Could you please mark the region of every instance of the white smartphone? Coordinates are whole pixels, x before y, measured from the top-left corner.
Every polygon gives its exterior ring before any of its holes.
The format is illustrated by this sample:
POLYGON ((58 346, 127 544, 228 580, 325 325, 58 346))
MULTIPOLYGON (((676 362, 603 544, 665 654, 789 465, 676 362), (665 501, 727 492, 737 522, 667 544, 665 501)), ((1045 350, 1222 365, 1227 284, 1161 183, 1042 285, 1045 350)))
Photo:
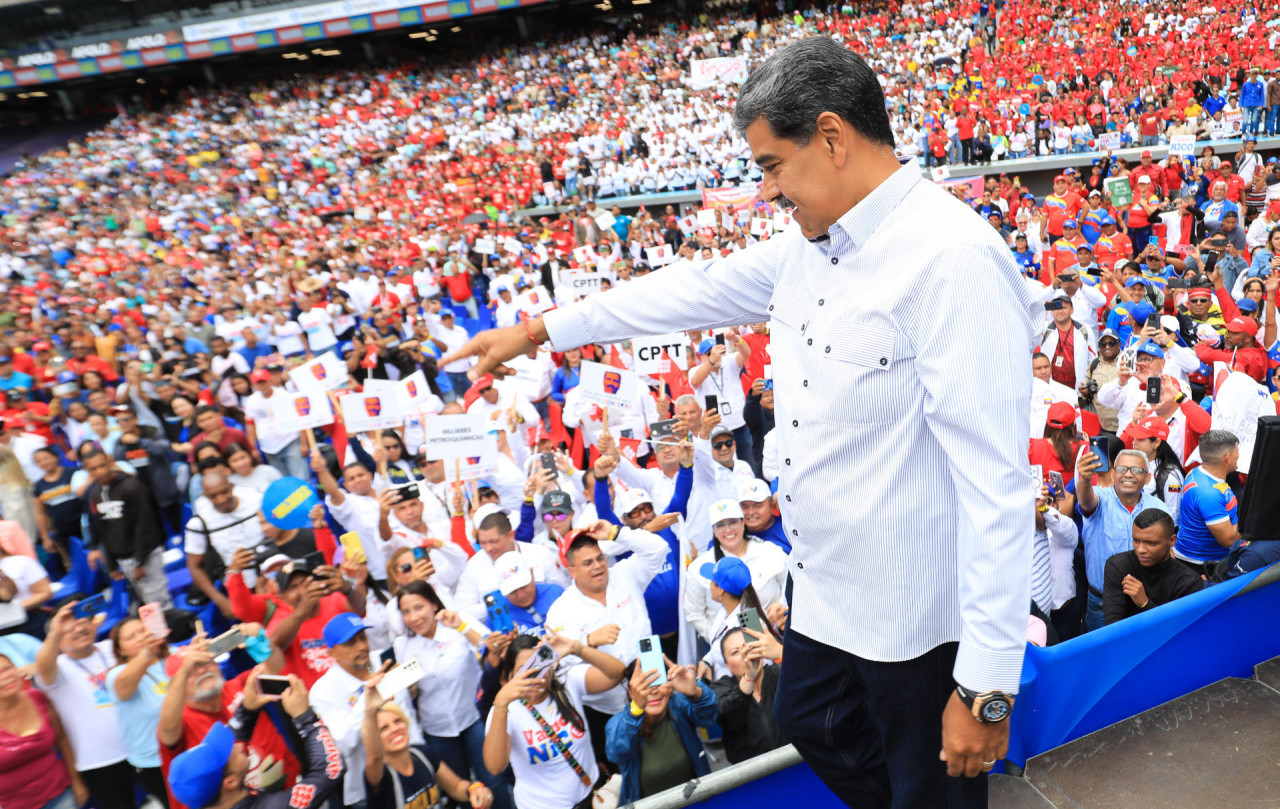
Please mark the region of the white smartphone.
POLYGON ((161 639, 167 637, 170 631, 164 616, 164 609, 156 602, 140 606, 138 612, 139 617, 145 628, 154 638, 161 639))
POLYGON ((396 694, 421 680, 424 675, 421 665, 415 657, 389 670, 378 686, 379 694, 385 699, 391 699, 396 694))

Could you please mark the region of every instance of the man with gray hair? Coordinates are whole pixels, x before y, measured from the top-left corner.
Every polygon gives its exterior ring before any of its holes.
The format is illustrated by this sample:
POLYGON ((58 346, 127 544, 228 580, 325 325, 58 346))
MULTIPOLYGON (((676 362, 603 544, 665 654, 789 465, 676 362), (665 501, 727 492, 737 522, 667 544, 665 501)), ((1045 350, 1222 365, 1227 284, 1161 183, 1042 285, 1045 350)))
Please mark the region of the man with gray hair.
POLYGON ((1240 453, 1237 436, 1227 430, 1214 429, 1206 432, 1200 437, 1198 449, 1202 463, 1185 477, 1179 508, 1179 530, 1174 555, 1199 573, 1206 573, 1206 565, 1225 558, 1234 542, 1239 539, 1236 495, 1227 481, 1228 475, 1237 469, 1240 453))
POLYGON ((1084 519, 1083 537, 1088 595, 1084 620, 1086 632, 1096 630, 1105 624, 1104 606, 1105 566, 1109 558, 1132 548, 1133 525, 1134 515, 1151 508, 1166 512, 1167 508, 1159 498, 1144 491, 1149 475, 1147 458, 1140 450, 1122 449, 1108 465, 1109 471, 1099 472, 1104 462, 1090 448, 1080 456, 1076 464, 1076 480, 1077 502, 1084 519), (1098 477, 1097 483, 1093 479, 1096 472, 1098 477))
POLYGON ((778 499, 791 553, 792 609, 775 711, 780 727, 828 787, 847 805, 863 807, 986 807, 986 773, 1008 752, 1008 718, 1019 686, 1030 591, 1032 513, 1027 504, 1031 339, 1043 316, 999 235, 969 208, 921 176, 915 161, 900 165, 881 87, 873 71, 858 55, 827 37, 808 37, 776 50, 742 85, 733 120, 763 173, 762 198, 792 214, 792 225, 774 237, 703 265, 682 263, 510 328, 484 331, 441 362, 478 357, 477 375, 546 342, 559 351, 589 343, 770 320, 779 458, 778 499), (929 222, 933 239, 919 239, 919 221, 929 222))

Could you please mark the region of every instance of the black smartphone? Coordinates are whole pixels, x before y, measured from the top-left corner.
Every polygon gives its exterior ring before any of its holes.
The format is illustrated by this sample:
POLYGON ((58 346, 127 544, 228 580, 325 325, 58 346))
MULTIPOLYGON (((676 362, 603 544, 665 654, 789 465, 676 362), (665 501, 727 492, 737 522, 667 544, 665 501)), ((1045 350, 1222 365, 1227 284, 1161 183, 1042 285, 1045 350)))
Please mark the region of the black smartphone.
POLYGON ((1148 318, 1145 324, 1147 328, 1156 329, 1160 329, 1160 315, 1157 313, 1153 313, 1148 318))
POLYGON ((634 432, 633 428, 625 428, 620 431, 620 437, 625 439, 629 439, 633 437, 634 432))
POLYGON ((725 346, 725 337, 722 333, 720 334, 716 334, 714 340, 715 344, 719 346, 725 346))
POLYGON ((384 667, 390 668, 397 665, 396 655, 393 647, 388 647, 380 652, 376 670, 380 670, 384 667))
POLYGON ((1065 308, 1066 301, 1058 300, 1052 300, 1045 303, 1044 307, 1046 311, 1057 311, 1065 308))
POLYGON ((712 394, 705 397, 706 411, 718 411, 718 399, 716 395, 712 394))
POLYGON ((391 488, 396 494, 395 504, 419 498, 420 496, 419 484, 415 481, 391 488))
POLYGON ((257 677, 258 694, 265 696, 282 696, 289 687, 290 683, 288 677, 264 674, 257 677))
POLYGON ((1090 444, 1092 452, 1098 457, 1100 465, 1097 472, 1109 472, 1111 468, 1108 451, 1108 441, 1105 436, 1102 436, 1091 439, 1090 444))
POLYGON ((326 564, 323 553, 319 551, 315 551, 307 554, 303 557, 301 561, 306 567, 312 571, 326 564))
POLYGON ((89 618, 96 614, 101 613, 106 611, 106 601, 105 597, 101 592, 78 602, 72 610, 74 617, 78 619, 89 618))
POLYGON ((1154 376, 1147 379, 1146 398, 1146 403, 1152 405, 1157 405, 1161 401, 1162 391, 1162 378, 1158 376, 1154 376))
POLYGON ((553 477, 558 476, 559 472, 555 460, 555 456, 551 453, 542 453, 540 456, 540 464, 542 469, 550 473, 553 477))

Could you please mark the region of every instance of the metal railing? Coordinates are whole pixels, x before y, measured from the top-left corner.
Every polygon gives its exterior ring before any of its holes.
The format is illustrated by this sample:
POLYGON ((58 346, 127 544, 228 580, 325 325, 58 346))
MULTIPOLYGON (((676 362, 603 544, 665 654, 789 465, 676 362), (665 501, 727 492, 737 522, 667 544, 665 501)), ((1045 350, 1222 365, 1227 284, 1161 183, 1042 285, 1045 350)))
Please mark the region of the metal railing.
POLYGON ((677 809, 702 801, 760 779, 800 763, 802 758, 791 744, 785 746, 686 783, 627 805, 625 809, 677 809))

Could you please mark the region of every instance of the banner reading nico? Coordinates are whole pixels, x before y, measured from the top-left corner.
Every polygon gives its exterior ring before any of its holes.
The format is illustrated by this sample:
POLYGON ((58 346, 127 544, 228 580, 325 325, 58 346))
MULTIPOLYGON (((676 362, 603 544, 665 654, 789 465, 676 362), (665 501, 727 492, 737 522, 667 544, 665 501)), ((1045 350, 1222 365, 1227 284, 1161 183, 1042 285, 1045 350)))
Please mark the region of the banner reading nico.
POLYGON ((738 84, 745 82, 748 73, 747 60, 744 56, 723 57, 701 60, 690 60, 690 85, 693 90, 702 90, 729 83, 738 84))

